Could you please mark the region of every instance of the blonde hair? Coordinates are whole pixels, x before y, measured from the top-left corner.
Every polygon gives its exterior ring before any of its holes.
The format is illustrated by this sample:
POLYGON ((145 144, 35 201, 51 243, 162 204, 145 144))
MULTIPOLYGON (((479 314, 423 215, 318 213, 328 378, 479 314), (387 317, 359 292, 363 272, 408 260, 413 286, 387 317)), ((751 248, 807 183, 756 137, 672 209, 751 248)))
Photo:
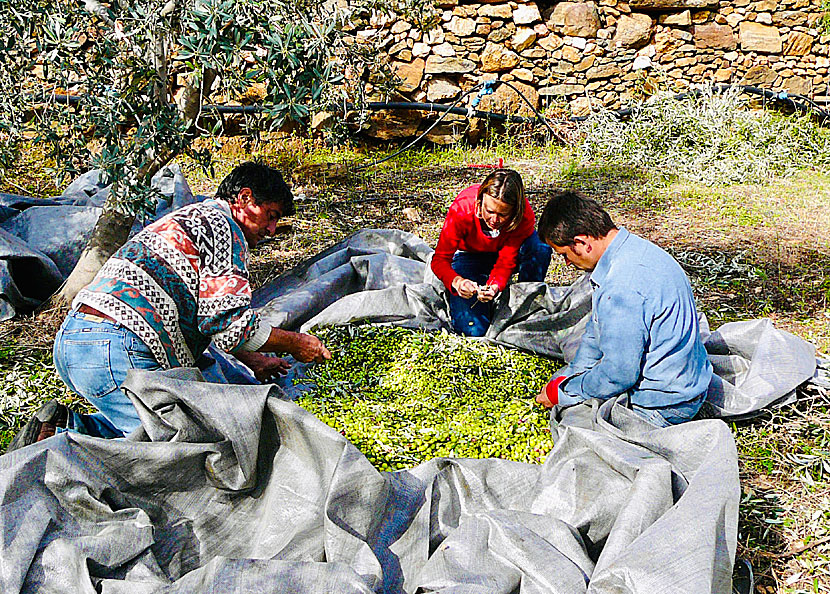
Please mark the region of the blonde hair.
POLYGON ((513 208, 511 219, 504 230, 508 232, 516 229, 524 219, 525 203, 525 193, 521 177, 516 171, 504 168, 496 170, 488 175, 478 189, 475 213, 476 217, 481 218, 481 206, 484 194, 513 208))

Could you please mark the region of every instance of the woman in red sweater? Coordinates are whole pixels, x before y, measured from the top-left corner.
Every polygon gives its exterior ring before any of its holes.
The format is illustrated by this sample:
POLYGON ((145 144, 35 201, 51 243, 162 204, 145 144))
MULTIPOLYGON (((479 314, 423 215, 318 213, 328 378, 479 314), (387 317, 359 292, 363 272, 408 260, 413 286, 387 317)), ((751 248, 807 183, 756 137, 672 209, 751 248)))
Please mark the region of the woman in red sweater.
POLYGON ((518 173, 509 169, 498 169, 486 177, 482 184, 476 184, 461 191, 449 209, 432 261, 432 270, 450 291, 450 310, 454 330, 469 336, 483 336, 489 327, 492 316, 492 301, 506 286, 512 274, 518 269, 520 282, 543 281, 550 263, 552 250, 539 239, 534 229, 535 216, 525 196, 522 182, 518 173))

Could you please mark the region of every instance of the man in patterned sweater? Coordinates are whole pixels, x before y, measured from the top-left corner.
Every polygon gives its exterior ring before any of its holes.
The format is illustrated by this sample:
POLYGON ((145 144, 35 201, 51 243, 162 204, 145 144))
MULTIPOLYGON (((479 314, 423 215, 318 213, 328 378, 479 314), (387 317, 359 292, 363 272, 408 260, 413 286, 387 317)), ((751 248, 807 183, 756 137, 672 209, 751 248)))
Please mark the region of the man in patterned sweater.
POLYGON ((289 353, 302 362, 322 362, 332 356, 320 340, 312 336, 270 327, 251 307, 251 290, 248 278, 248 250, 263 238, 274 234, 278 219, 293 213, 293 197, 279 172, 263 164, 250 162, 238 166, 222 181, 214 199, 180 208, 137 233, 107 261, 91 283, 79 293, 55 340, 54 359, 59 374, 68 386, 100 411, 89 416, 75 413, 54 401, 44 406, 20 433, 9 449, 46 439, 60 427, 90 435, 109 438, 127 435, 141 424, 136 410, 120 387, 129 369, 154 370, 198 366, 209 343, 230 353, 247 365, 261 382, 287 371, 289 364, 283 359, 265 356, 257 351, 289 353))

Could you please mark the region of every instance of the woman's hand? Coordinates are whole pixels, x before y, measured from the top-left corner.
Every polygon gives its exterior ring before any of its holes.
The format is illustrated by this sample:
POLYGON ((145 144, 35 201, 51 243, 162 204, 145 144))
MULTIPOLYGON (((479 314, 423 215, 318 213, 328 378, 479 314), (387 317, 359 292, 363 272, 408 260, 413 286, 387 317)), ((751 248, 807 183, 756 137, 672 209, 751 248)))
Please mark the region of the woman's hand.
POLYGON ((474 282, 459 275, 454 278, 452 282, 452 286, 461 298, 467 299, 477 295, 478 285, 474 282))
POLYGON ((479 301, 484 302, 488 302, 493 300, 498 295, 499 291, 498 285, 492 284, 490 285, 484 285, 478 287, 477 297, 479 301))

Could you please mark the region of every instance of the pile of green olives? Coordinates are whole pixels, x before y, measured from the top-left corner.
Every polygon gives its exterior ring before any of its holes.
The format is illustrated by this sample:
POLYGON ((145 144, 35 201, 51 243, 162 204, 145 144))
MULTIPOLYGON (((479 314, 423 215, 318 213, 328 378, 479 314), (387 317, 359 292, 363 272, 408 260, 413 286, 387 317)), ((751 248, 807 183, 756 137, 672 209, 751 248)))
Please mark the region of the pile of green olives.
POLYGON ((321 328, 317 333, 332 352, 334 358, 325 364, 312 367, 305 381, 307 389, 297 403, 346 436, 378 469, 387 471, 408 468, 435 457, 498 458, 529 463, 542 463, 552 446, 547 410, 535 403, 534 398, 561 364, 552 360, 453 334, 379 326, 321 328))

